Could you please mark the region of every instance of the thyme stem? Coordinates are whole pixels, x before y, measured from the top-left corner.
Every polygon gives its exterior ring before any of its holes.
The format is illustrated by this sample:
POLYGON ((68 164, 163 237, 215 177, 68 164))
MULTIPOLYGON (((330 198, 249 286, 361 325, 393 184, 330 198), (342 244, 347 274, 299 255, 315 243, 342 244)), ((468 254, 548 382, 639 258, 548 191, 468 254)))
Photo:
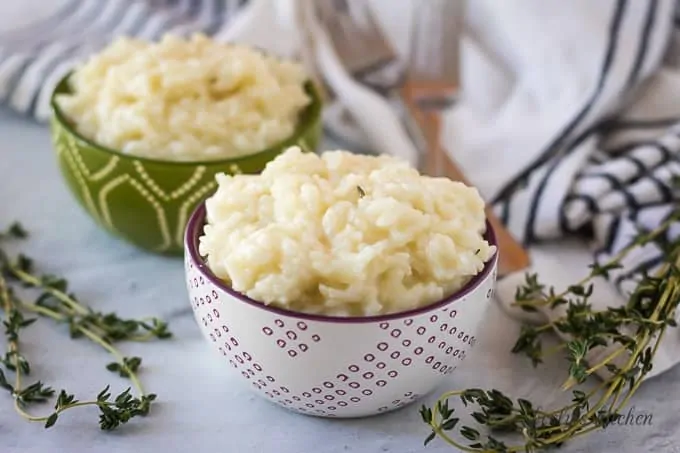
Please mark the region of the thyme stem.
MULTIPOLYGON (((102 430, 113 430, 135 417, 147 415, 157 395, 146 393, 137 372, 142 360, 137 357, 127 358, 113 343, 120 341, 146 341, 156 338, 163 339, 171 337, 166 324, 155 318, 137 320, 123 319, 112 313, 106 314, 95 312, 78 301, 74 295, 67 292, 67 281, 53 276, 39 276, 31 271, 32 261, 21 254, 15 262, 10 261, 5 252, 0 247, 0 308, 4 314, 3 321, 8 346, 5 358, 0 360, 0 365, 4 365, 5 371, 14 373, 13 385, 7 381, 5 373, 0 366, 0 386, 11 393, 15 410, 23 418, 31 422, 44 422, 46 428, 53 426, 64 411, 80 407, 95 406, 99 409, 99 425, 102 430), (58 395, 52 412, 44 416, 33 415, 28 409, 30 405, 47 402, 56 392, 39 381, 26 387, 22 385, 23 378, 30 373, 30 365, 19 349, 19 331, 33 323, 37 319, 24 319, 22 312, 35 314, 52 320, 59 324, 67 324, 72 338, 84 337, 114 356, 115 362, 107 364, 107 369, 129 379, 139 396, 133 397, 129 388, 113 398, 107 385, 99 394, 95 400, 79 401, 63 389, 58 395), (11 288, 10 281, 15 281, 28 287, 42 291, 40 297, 33 303, 19 299, 11 288)), ((23 238, 27 234, 18 224, 10 228, 10 237, 23 238)), ((8 239, 8 234, 0 234, 0 239, 8 239)))
POLYGON ((573 439, 605 428, 620 417, 620 412, 631 400, 652 368, 652 363, 668 327, 676 327, 675 315, 680 299, 680 238, 670 240, 667 234, 671 226, 680 221, 680 209, 676 209, 656 228, 649 232, 642 231, 624 248, 603 264, 593 263, 590 273, 576 283, 559 292, 543 286, 535 275, 526 275, 526 282, 516 293, 515 305, 528 311, 535 311, 539 308, 550 310, 563 305, 565 310, 540 327, 524 326, 512 352, 526 354, 536 367, 547 356, 562 350, 569 365, 569 372, 561 388, 572 392, 572 402, 552 411, 544 411, 534 407, 531 402, 520 399, 514 400, 497 390, 467 389, 443 393, 432 408, 422 406, 420 413, 431 432, 425 444, 437 437, 452 446, 466 452, 501 453, 536 452, 558 447, 573 439), (593 292, 592 282, 597 278, 608 279, 611 271, 620 267, 623 259, 632 251, 652 243, 656 244, 663 253, 660 269, 652 275, 643 274, 625 306, 596 310, 591 307, 590 298, 593 292), (453 398, 459 398, 465 406, 475 405, 479 410, 471 414, 476 423, 490 432, 484 434, 469 425, 460 427, 455 440, 449 433, 459 422, 448 405, 453 398), (544 349, 541 338, 554 331, 559 332, 566 340, 556 347, 544 349), (579 389, 591 375, 604 370, 608 373, 595 388, 587 392, 579 389), (594 348, 613 347, 604 357, 595 359, 592 354, 594 348), (513 445, 509 445, 498 436, 499 432, 521 438, 513 445), (588 364, 589 358, 598 362, 588 364))

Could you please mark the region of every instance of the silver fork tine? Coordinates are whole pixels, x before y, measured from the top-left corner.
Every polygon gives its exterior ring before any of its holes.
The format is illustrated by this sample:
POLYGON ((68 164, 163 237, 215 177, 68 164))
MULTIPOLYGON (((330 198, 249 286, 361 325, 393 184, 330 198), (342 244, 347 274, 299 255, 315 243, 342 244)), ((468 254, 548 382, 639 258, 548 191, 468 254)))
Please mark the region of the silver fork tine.
POLYGON ((428 106, 439 108, 445 107, 455 100, 456 94, 460 87, 460 45, 464 19, 464 0, 428 0, 418 2, 414 10, 409 57, 409 72, 408 76, 417 86, 418 92, 417 97, 423 107, 428 106))
POLYGON ((348 12, 349 10, 349 5, 347 0, 333 0, 333 2, 334 6, 337 11, 348 12))
POLYGON ((349 72, 354 76, 359 77, 366 72, 393 61, 397 58, 396 53, 373 18, 369 4, 364 0, 317 0, 315 3, 322 23, 327 30, 340 59, 349 72))
POLYGON ((412 142, 421 154, 421 161, 426 148, 422 133, 394 90, 403 82, 405 72, 402 63, 384 34, 366 0, 348 0, 342 5, 338 5, 332 0, 313 0, 318 18, 326 30, 340 60, 350 74, 360 81, 383 95, 396 105, 403 124, 412 142), (350 6, 352 15, 342 10, 345 5, 350 6), (347 28, 342 32, 340 22, 347 28), (360 17, 363 21, 359 22, 360 17))

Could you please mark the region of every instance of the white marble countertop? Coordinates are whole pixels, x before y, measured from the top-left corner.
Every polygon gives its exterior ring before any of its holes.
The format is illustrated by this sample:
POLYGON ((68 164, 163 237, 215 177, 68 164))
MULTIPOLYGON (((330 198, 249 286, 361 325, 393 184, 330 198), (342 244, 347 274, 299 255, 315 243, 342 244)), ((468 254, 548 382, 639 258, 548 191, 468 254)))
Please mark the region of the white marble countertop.
MULTIPOLYGON (((326 420, 292 414, 252 395, 205 344, 192 317, 186 297, 181 260, 155 256, 141 252, 101 231, 79 208, 63 184, 54 159, 47 128, 0 109, 0 228, 19 219, 34 236, 25 244, 26 253, 36 258, 40 270, 64 275, 70 280, 73 291, 95 308, 130 316, 160 316, 168 319, 175 338, 166 342, 124 346, 125 353, 144 357, 143 381, 148 389, 160 398, 151 415, 110 434, 98 430, 96 409, 73 410, 63 415, 56 426, 46 432, 41 425, 25 422, 12 411, 9 395, 0 392, 0 453, 95 452, 239 452, 306 453, 447 452, 453 450, 437 440, 424 449, 421 444, 428 433, 414 404, 389 415, 357 420, 326 420)), ((24 332, 22 348, 33 364, 33 376, 59 389, 63 386, 83 398, 95 394, 110 382, 114 391, 128 384, 103 368, 110 357, 87 342, 70 340, 64 329, 42 320, 24 332)), ((635 412, 653 415, 650 424, 615 426, 565 447, 564 452, 611 452, 634 453, 646 451, 680 453, 680 419, 675 406, 680 400, 680 369, 646 382, 633 402, 635 412)), ((525 361, 506 352, 515 341, 517 325, 500 332, 484 331, 475 354, 442 390, 471 387, 494 387, 548 406, 557 396, 556 384, 565 370, 553 362, 535 370, 525 361)), ((488 310, 488 317, 504 317, 494 304, 488 310)))

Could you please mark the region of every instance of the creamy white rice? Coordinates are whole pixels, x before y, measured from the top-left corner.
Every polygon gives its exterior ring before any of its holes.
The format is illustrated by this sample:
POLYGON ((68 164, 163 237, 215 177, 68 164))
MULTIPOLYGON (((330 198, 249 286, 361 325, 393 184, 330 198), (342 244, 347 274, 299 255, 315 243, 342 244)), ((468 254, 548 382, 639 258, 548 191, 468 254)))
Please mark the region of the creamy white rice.
POLYGON ((263 150, 288 138, 295 131, 300 111, 312 101, 303 88, 307 77, 302 64, 278 59, 244 46, 216 42, 201 34, 185 39, 168 35, 157 43, 128 38, 120 38, 76 68, 71 80, 73 94, 60 95, 57 100, 59 106, 81 134, 99 144, 133 155, 172 161, 199 161, 242 156, 263 150))
POLYGON ((483 268, 496 250, 482 237, 485 230, 484 202, 476 189, 448 179, 422 176, 405 162, 392 157, 359 155, 344 151, 328 151, 319 156, 293 147, 273 160, 260 175, 217 175, 218 189, 207 201, 207 221, 198 247, 213 273, 237 291, 265 304, 301 312, 338 316, 365 316, 400 312, 433 303, 459 289, 483 268))

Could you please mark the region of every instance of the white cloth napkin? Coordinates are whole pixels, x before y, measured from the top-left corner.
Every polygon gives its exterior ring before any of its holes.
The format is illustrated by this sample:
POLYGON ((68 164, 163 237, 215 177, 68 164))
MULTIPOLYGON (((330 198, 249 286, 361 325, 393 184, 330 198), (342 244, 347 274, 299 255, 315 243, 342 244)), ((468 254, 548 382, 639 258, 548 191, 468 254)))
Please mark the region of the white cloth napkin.
MULTIPOLYGON (((583 277, 592 259, 605 260, 622 248, 637 228, 655 226, 678 200, 669 183, 671 175, 680 173, 680 47, 674 1, 591 0, 517 0, 510 2, 470 0, 463 46, 463 99, 447 113, 442 141, 486 199, 491 201, 514 234, 532 246, 533 269, 544 283, 560 288, 583 277), (589 231, 593 240, 576 259, 565 260, 558 246, 546 252, 540 242, 555 241, 589 231)), ((310 50, 301 25, 310 0, 139 0, 28 0, 12 5, 0 5, 0 17, 9 17, 7 26, 0 18, 0 101, 43 122, 47 118, 49 93, 59 77, 114 36, 124 34, 154 39, 166 32, 184 34, 200 31, 228 40, 252 44, 285 56, 303 56, 317 65, 359 127, 340 127, 332 122, 326 125, 361 142, 356 145, 412 159, 414 151, 387 103, 348 76, 329 48, 322 32, 312 24, 314 50, 310 50), (22 9, 31 20, 12 20, 22 9), (25 12, 41 9, 39 17, 25 12)), ((650 247, 635 254, 609 284, 598 284, 592 302, 596 309, 623 304, 640 270, 653 271, 658 264, 658 250, 650 247)), ((406 53, 412 0, 371 0, 381 23, 401 54, 406 53)), ((510 308, 516 286, 524 281, 524 274, 504 278, 498 285, 498 297, 511 315, 529 322, 540 322, 560 314, 544 312, 530 318, 510 308)), ((661 373, 680 361, 680 339, 676 330, 670 330, 658 352, 651 376, 661 373)), ((573 240, 563 249, 573 255, 573 240)), ((677 226, 670 236, 680 234, 677 226)))

